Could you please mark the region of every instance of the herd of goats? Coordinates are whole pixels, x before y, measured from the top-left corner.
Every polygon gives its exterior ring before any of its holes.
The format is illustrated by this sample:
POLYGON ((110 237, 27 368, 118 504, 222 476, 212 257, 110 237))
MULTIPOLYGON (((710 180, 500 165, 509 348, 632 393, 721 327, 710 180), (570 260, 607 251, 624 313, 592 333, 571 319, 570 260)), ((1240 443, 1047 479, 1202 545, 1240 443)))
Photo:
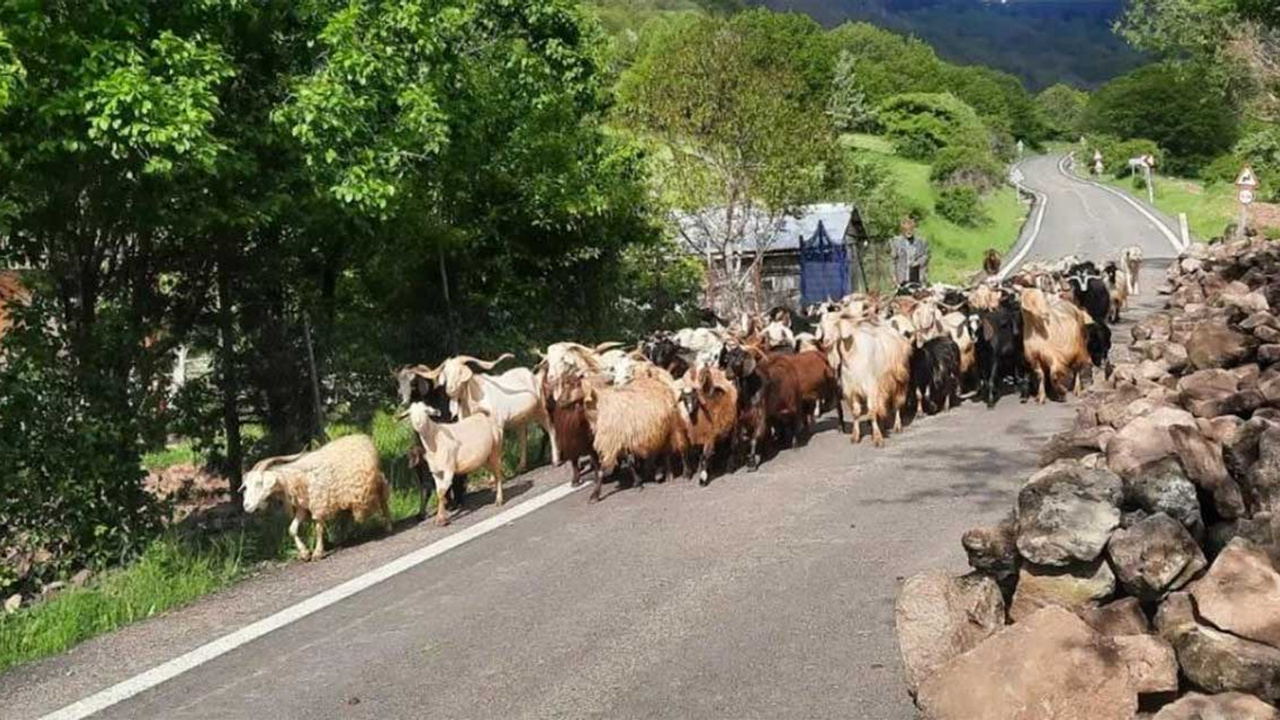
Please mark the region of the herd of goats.
MULTIPOLYGON (((1109 371, 1110 330, 1131 295, 1137 294, 1142 253, 1135 245, 1102 265, 1072 256, 1053 263, 1027 263, 1004 280, 994 274, 970 288, 903 286, 892 298, 860 293, 807 309, 803 316, 782 308, 732 324, 658 332, 632 349, 613 342, 590 347, 569 341, 549 346, 536 366, 491 373, 509 354, 487 361, 464 355, 450 358, 438 366, 407 366, 397 373, 400 401, 418 439, 407 455, 422 484, 424 517, 432 489, 437 494, 436 522, 447 525, 450 507, 462 504, 466 474, 485 469, 493 476, 497 503, 503 504, 502 451, 506 432, 519 433, 520 472, 527 466, 529 425, 540 425, 548 437, 553 465, 569 462, 575 487, 593 473, 592 502, 600 499, 603 479, 624 464, 634 486, 653 479, 660 465, 669 479, 678 463, 686 476, 707 485, 714 460, 731 472, 744 462, 753 471, 772 448, 797 445, 811 430, 816 416, 835 408, 841 433, 849 420, 853 443, 860 442, 866 420, 876 447, 884 444, 885 424, 901 432, 903 412, 934 414, 948 409, 973 391, 991 407, 1011 384, 1025 402, 1034 389, 1037 402, 1081 389, 1082 374, 1094 366, 1109 371)), ((323 555, 323 523, 336 512, 350 509, 358 519, 380 512, 388 519, 389 490, 370 439, 358 436, 338 440, 314 452, 262 460, 246 475, 244 506, 253 512, 271 495, 282 496, 295 519, 290 529, 302 557, 323 555), (318 524, 317 546, 311 554, 297 536, 298 523, 310 518, 318 524)))

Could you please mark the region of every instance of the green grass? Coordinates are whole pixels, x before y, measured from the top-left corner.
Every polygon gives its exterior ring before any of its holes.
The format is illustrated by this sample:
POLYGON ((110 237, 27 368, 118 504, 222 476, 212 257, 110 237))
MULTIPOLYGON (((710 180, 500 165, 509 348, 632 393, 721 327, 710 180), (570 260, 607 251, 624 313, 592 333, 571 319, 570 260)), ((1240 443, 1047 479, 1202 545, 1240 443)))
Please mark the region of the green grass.
POLYGON ((981 227, 969 228, 953 224, 933 211, 938 197, 937 188, 929 181, 930 165, 897 156, 891 142, 883 137, 857 134, 845 137, 847 146, 879 158, 888 165, 899 181, 899 191, 915 205, 928 208, 931 213, 919 224, 918 233, 931 244, 930 280, 959 283, 967 280, 980 269, 983 254, 989 248, 995 248, 1004 255, 1016 241, 1026 216, 1026 206, 1019 202, 1016 191, 1012 187, 1002 186, 985 197, 982 204, 989 221, 981 227))
MULTIPOLYGON (((1202 240, 1220 236, 1227 225, 1236 221, 1238 213, 1235 187, 1229 183, 1218 182, 1206 184, 1190 179, 1157 176, 1155 180, 1155 206, 1164 213, 1176 219, 1180 213, 1186 213, 1191 232, 1194 237, 1202 240)), ((1146 189, 1138 185, 1133 178, 1116 179, 1110 177, 1108 184, 1123 190, 1145 201, 1148 196, 1146 189)))

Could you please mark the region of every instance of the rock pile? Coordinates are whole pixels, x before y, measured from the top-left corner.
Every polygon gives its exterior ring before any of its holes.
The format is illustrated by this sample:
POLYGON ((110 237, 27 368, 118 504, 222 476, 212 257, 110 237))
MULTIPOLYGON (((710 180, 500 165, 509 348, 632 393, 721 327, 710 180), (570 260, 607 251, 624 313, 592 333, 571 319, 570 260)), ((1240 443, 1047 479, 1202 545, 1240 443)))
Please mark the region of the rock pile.
POLYGON ((1271 308, 1280 306, 1280 244, 1252 240, 1191 248, 1167 272, 1167 307, 1135 324, 1128 347, 1116 347, 1113 376, 1096 383, 1078 408, 1075 426, 1048 441, 1040 456, 1042 468, 1019 491, 1011 517, 994 527, 973 528, 961 538, 974 572, 958 579, 935 573, 906 580, 894 613, 910 692, 927 719, 1193 718, 1280 719, 1274 706, 1280 699, 1280 516, 1280 318, 1271 308))

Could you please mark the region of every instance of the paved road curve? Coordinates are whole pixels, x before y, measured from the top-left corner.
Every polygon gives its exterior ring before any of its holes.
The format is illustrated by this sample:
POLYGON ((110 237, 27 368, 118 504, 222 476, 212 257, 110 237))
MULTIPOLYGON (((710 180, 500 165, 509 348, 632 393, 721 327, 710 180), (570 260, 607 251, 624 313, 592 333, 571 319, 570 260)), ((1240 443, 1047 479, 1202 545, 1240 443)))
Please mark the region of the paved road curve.
MULTIPOLYGON (((783 453, 756 473, 720 478, 707 489, 680 482, 609 494, 595 507, 580 492, 101 712, 112 718, 570 718, 912 718, 915 714, 902 684, 891 610, 901 577, 929 568, 965 569, 958 536, 971 525, 998 520, 1008 509, 1016 486, 1032 470, 1038 441, 1066 425, 1071 407, 1022 405, 1008 397, 993 411, 973 405, 915 423, 882 450, 852 445, 827 427, 803 449, 783 453)), ((492 514, 486 506, 446 530, 417 525, 388 539, 342 550, 322 563, 276 569, 205 602, 86 644, 69 654, 0 676, 0 705, 6 718, 34 717, 66 705, 492 514)), ((1164 238, 1118 198, 1059 176, 1053 159, 1028 161, 1026 183, 1048 194, 1051 202, 1031 257, 1053 257, 1138 242, 1151 258, 1172 252, 1164 238)), ((564 480, 564 470, 536 472, 516 483, 523 502, 564 480)))

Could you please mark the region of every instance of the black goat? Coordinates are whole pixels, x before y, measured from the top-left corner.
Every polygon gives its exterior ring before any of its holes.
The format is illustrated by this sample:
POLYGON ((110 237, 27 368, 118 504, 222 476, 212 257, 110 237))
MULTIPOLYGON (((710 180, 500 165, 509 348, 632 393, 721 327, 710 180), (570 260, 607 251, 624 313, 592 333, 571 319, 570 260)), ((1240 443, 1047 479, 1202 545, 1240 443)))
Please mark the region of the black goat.
POLYGON ((641 353, 653 364, 670 372, 673 377, 682 377, 688 369, 688 364, 681 356, 682 349, 668 333, 659 330, 642 343, 641 353))
POLYGON ((1086 326, 1086 343, 1092 364, 1104 370, 1105 375, 1109 377, 1112 369, 1109 360, 1109 354, 1112 342, 1110 329, 1104 324, 1095 322, 1086 326))
POLYGON ((1071 286, 1076 304, 1085 310, 1096 324, 1105 324, 1109 319, 1111 301, 1110 292, 1103 275, 1092 262, 1086 261, 1072 266, 1067 275, 1067 279, 1071 286))
POLYGON ((976 339, 977 361, 979 372, 979 389, 989 407, 994 407, 999 397, 1004 380, 1012 378, 1019 389, 1020 397, 1025 401, 1029 393, 1023 344, 1022 314, 1015 299, 1007 297, 997 310, 982 310, 978 312, 979 326, 976 339))
POLYGON ((917 411, 933 414, 959 403, 960 369, 960 350, 956 342, 950 337, 945 336, 931 339, 912 353, 910 364, 910 378, 917 404, 917 411))

